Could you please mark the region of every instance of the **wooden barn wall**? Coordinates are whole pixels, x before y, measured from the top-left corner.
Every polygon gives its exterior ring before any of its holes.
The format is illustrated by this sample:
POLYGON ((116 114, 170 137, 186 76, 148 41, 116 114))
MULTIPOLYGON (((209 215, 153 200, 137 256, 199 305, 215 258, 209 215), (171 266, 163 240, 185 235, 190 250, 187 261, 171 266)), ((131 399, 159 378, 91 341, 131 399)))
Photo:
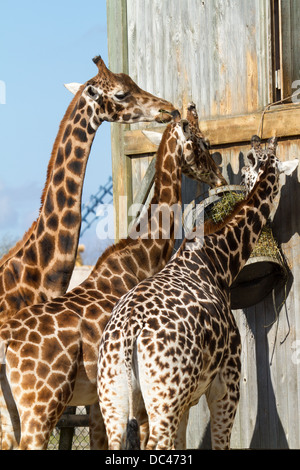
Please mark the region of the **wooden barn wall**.
POLYGON ((268 19, 269 2, 258 0, 247 1, 243 0, 211 0, 207 1, 193 0, 173 0, 169 1, 153 0, 127 0, 128 48, 128 72, 141 87, 171 101, 180 109, 184 111, 188 102, 193 101, 197 104, 199 115, 203 120, 221 115, 234 115, 255 111, 270 101, 270 65, 266 59, 269 55, 267 39, 270 27, 268 19))
MULTIPOLYGON (((143 88, 174 103, 183 113, 188 102, 195 101, 198 110, 201 128, 213 144, 213 150, 225 176, 232 185, 240 183, 240 171, 251 134, 258 133, 263 107, 272 100, 270 17, 270 0, 206 0, 108 0, 108 19, 110 68, 115 71, 126 71, 143 88)), ((242 363, 241 398, 231 440, 232 448, 300 448, 300 239, 300 168, 283 185, 279 206, 274 221, 274 235, 280 244, 289 264, 290 274, 286 287, 275 291, 276 314, 272 294, 252 308, 234 311, 242 339, 242 363)), ((144 124, 124 127, 116 125, 112 133, 115 201, 122 194, 133 200, 156 150, 142 138, 140 128, 156 126, 144 124)), ((276 132, 279 139, 278 156, 283 160, 300 157, 300 107, 296 104, 275 108, 265 115, 264 137, 268 138, 276 132)), ((209 416, 204 398, 191 410, 188 429, 188 448, 209 447, 209 416)), ((294 0, 283 0, 283 12, 294 26, 290 35, 285 32, 284 48, 292 56, 296 54, 294 47, 297 41, 298 29, 294 27, 300 10, 294 0)), ((183 181, 183 198, 185 204, 208 189, 204 186, 183 181)), ((127 224, 126 206, 117 212, 117 225, 121 221, 127 224)), ((289 81, 299 78, 295 60, 289 81)), ((286 55, 287 67, 291 64, 290 56, 286 55)))
MULTIPOLYGON (((196 103, 199 116, 203 119, 209 119, 220 116, 239 115, 253 112, 270 102, 272 84, 271 77, 271 68, 268 58, 270 54, 270 36, 269 1, 254 0, 250 2, 243 0, 211 0, 203 2, 199 0, 109 0, 107 4, 108 10, 108 41, 110 68, 114 71, 125 71, 144 89, 173 103, 185 116, 187 104, 192 100, 196 103)), ((127 195, 128 205, 122 205, 116 216, 116 235, 126 232, 126 212, 133 201, 134 185, 132 181, 131 164, 135 172, 139 172, 138 167, 142 161, 134 155, 128 155, 124 158, 122 135, 125 126, 112 125, 112 138, 114 191, 116 207, 120 204, 120 196, 127 195), (122 169, 122 178, 118 177, 122 169)), ((145 123, 126 126, 130 130, 148 127, 153 127, 153 122, 147 126, 145 123)))

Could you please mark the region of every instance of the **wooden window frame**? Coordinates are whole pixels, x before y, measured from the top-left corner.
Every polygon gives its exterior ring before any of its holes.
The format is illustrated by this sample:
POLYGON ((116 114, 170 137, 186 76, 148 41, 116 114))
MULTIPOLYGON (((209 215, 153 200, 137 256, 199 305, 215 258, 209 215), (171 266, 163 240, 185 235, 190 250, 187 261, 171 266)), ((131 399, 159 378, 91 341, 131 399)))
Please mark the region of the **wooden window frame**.
POLYGON ((292 72, 293 66, 290 52, 292 47, 291 22, 292 9, 291 6, 291 0, 271 0, 271 26, 272 48, 272 57, 273 93, 273 102, 283 101, 286 103, 292 103, 293 86, 293 81, 292 72))

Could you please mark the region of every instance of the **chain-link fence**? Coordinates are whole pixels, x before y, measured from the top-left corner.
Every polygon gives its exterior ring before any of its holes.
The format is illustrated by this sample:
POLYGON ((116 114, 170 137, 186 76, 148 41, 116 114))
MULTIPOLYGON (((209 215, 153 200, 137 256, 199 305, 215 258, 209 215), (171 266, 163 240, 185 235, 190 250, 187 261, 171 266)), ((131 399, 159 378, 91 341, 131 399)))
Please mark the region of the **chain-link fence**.
POLYGON ((88 422, 89 420, 89 407, 68 407, 57 424, 51 435, 48 446, 48 450, 90 450, 90 443, 88 422))

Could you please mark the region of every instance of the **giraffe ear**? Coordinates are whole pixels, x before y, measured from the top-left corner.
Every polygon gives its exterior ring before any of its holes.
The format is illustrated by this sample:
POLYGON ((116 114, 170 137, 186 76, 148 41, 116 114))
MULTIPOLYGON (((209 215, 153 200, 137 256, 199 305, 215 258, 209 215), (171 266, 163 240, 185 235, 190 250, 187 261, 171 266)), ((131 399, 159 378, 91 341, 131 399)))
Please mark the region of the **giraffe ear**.
POLYGON ((153 131, 149 131, 143 130, 142 132, 154 145, 158 147, 161 141, 162 137, 162 133, 153 131))
POLYGON ((290 176, 297 167, 299 162, 298 158, 293 160, 281 162, 278 162, 278 168, 280 173, 283 173, 289 176, 289 174, 290 176))
POLYGON ((74 83, 64 84, 64 85, 71 93, 75 95, 78 91, 79 89, 82 85, 83 84, 72 82, 74 83))

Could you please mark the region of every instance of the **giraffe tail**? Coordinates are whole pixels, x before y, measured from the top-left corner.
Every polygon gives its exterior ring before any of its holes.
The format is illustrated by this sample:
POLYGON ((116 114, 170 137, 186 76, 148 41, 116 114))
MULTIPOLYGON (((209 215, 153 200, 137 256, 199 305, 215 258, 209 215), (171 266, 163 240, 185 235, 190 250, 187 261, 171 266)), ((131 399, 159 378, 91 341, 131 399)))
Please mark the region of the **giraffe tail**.
POLYGON ((133 364, 133 356, 136 340, 142 328, 142 323, 138 316, 135 318, 133 314, 129 322, 124 321, 122 332, 124 352, 124 363, 126 372, 128 389, 129 413, 129 418, 127 423, 126 436, 126 450, 140 450, 140 435, 138 422, 134 416, 134 406, 132 374, 133 364))
POLYGON ((140 439, 139 426, 137 421, 134 417, 128 421, 127 425, 126 434, 126 450, 140 450, 140 439))

